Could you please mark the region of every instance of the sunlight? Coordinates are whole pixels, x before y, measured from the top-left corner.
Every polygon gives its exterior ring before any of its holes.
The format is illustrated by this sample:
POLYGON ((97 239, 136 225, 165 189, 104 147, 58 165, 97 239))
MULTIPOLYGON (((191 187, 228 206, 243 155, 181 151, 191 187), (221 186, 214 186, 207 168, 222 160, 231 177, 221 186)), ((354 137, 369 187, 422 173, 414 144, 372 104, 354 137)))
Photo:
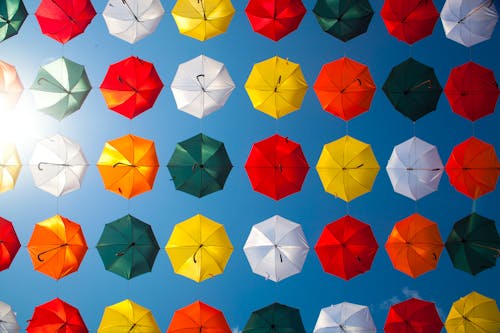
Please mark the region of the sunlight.
POLYGON ((6 111, 0 111, 0 140, 16 143, 20 143, 25 141, 34 137, 38 137, 38 131, 36 118, 21 105, 18 105, 17 109, 6 111))

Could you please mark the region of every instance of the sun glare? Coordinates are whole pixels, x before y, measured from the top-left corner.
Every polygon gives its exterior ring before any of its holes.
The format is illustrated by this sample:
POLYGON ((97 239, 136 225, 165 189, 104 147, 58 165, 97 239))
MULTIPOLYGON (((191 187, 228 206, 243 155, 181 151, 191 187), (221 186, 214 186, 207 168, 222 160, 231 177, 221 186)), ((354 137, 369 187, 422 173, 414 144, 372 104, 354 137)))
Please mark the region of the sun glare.
POLYGON ((21 143, 34 138, 38 137, 38 130, 35 118, 26 110, 19 105, 16 109, 5 111, 0 109, 0 140, 16 143, 21 143))

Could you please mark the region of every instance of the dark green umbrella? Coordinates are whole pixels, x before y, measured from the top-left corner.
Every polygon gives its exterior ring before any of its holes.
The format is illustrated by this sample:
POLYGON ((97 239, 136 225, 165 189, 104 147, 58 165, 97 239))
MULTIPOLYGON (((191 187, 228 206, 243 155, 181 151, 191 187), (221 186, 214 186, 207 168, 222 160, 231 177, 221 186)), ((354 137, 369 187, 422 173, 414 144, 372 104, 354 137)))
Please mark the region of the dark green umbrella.
POLYGON ((277 303, 273 303, 273 304, 253 312, 250 317, 241 333, 305 333, 305 331, 299 310, 288 306, 277 303))
POLYGON ((477 274, 484 270, 495 266, 497 257, 500 255, 500 238, 494 221, 481 216, 473 212, 472 214, 456 222, 445 244, 446 248, 455 268, 460 269, 473 275, 477 274))
POLYGON ((173 181, 177 190, 183 191, 198 197, 202 197, 209 194, 223 189, 226 180, 231 170, 232 166, 223 143, 200 133, 193 137, 177 144, 174 152, 167 166, 170 172, 173 181))
POLYGON ((117 220, 106 224, 96 247, 107 270, 115 273, 127 279, 130 279, 144 273, 150 272, 154 263, 159 247, 150 225, 130 215, 127 215, 117 220))
POLYGON ((24 22, 28 14, 22 0, 4 0, 0 2, 0 42, 5 40, 17 34, 20 28, 24 22))
POLYGON ((435 74, 434 69, 421 63, 410 57, 409 59, 394 67, 384 83, 383 90, 390 101, 395 108, 404 115, 414 121, 417 120, 431 111, 435 110, 442 90, 442 88, 435 74))
POLYGON ((321 27, 324 31, 345 42, 357 36, 366 32, 373 16, 374 12, 368 0, 318 0, 313 11, 321 27))

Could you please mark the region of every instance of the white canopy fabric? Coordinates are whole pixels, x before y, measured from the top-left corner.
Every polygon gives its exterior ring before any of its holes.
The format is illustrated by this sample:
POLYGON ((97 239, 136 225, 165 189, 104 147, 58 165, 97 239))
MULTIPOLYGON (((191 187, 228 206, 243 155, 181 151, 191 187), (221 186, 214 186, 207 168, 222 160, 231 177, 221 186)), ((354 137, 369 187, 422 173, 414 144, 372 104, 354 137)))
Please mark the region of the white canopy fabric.
POLYGON ((19 174, 21 169, 21 163, 18 152, 15 145, 11 143, 0 141, 0 193, 13 189, 16 183, 19 174))
POLYGON ((341 332, 352 333, 373 333, 377 331, 371 315, 369 308, 366 306, 345 302, 334 305, 321 309, 320 313, 315 326, 313 333, 337 333, 341 332))
POLYGON ((18 333, 21 329, 17 321, 16 316, 11 307, 11 306, 5 303, 0 301, 0 333, 18 333))
POLYGON ((21 82, 17 72, 14 66, 0 60, 0 110, 9 110, 15 108, 16 105, 22 93, 24 88, 21 82))

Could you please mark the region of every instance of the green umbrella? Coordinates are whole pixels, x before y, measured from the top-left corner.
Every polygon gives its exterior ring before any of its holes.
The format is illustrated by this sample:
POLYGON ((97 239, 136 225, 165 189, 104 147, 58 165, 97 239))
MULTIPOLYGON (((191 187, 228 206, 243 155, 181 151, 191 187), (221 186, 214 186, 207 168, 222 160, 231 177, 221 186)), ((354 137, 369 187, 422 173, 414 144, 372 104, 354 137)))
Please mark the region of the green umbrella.
POLYGON ((80 109, 91 88, 91 86, 84 67, 65 58, 63 57, 41 67, 31 88, 32 93, 38 110, 60 120, 76 111, 80 109))
POLYGON ((159 250, 159 246, 150 225, 130 215, 127 215, 117 220, 106 224, 96 247, 107 270, 117 274, 129 280, 134 277, 151 271, 153 265, 157 254, 159 250))
POLYGON ((374 12, 368 0, 318 0, 313 11, 321 27, 324 31, 345 42, 357 36, 366 32, 373 16, 374 12))
POLYGON ((17 34, 20 28, 24 22, 28 14, 22 0, 4 0, 0 2, 0 42, 5 40, 17 34))
POLYGON ((209 194, 223 189, 224 184, 231 170, 232 166, 223 143, 200 133, 193 137, 177 144, 174 152, 167 166, 170 172, 173 181, 177 190, 183 191, 198 197, 202 197, 209 194))
POLYGON ((253 312, 250 317, 243 330, 242 333, 305 333, 305 331, 299 310, 288 306, 277 303, 273 303, 273 304, 253 312))
POLYGON ((500 238, 494 221, 481 216, 473 212, 472 214, 456 222, 445 244, 446 248, 455 268, 460 269, 473 275, 477 274, 484 270, 495 266, 497 257, 500 255, 500 238))
POLYGON ((383 88, 386 95, 394 107, 405 116, 415 121, 430 112, 435 110, 442 90, 441 86, 432 67, 427 66, 411 58, 394 67, 385 82, 383 88))

